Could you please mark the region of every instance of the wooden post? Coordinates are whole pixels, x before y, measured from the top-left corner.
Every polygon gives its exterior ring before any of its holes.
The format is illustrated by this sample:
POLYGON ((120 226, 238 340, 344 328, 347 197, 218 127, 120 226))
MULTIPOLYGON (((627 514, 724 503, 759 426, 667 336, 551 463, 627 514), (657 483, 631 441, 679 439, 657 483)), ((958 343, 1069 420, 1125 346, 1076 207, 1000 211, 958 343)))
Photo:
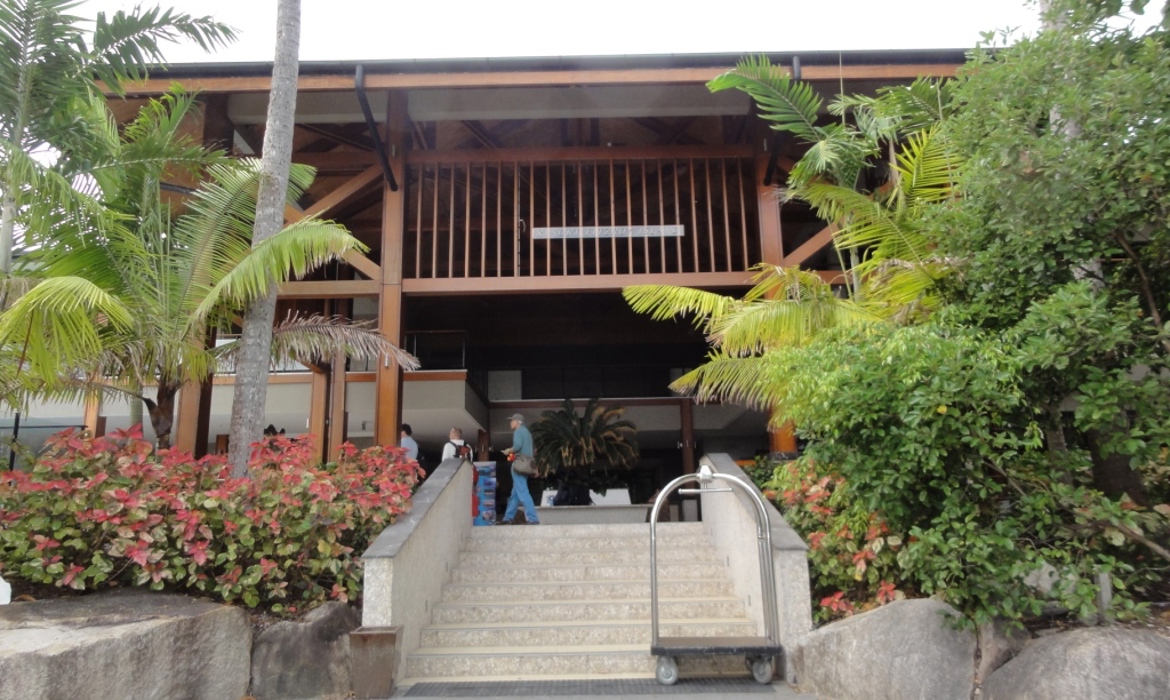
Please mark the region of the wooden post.
POLYGON ((321 461, 325 453, 326 445, 329 437, 327 424, 329 393, 328 389, 329 381, 329 375, 322 369, 314 364, 309 366, 312 372, 309 423, 308 432, 314 436, 315 440, 314 460, 321 461))
POLYGON ((693 425, 693 403, 688 398, 679 402, 681 430, 680 439, 682 452, 683 474, 689 474, 695 472, 695 443, 693 425))
POLYGON ((330 387, 328 436, 327 449, 325 453, 330 461, 336 461, 341 446, 346 440, 346 394, 347 390, 346 369, 346 359, 343 353, 338 353, 333 361, 330 373, 330 387))
POLYGON ((761 155, 756 158, 756 186, 760 228, 761 262, 776 264, 780 264, 784 256, 781 225, 780 206, 774 187, 763 184, 768 162, 768 155, 761 155))
MULTIPOLYGON (((387 110, 387 142, 391 152, 390 165, 401 183, 398 192, 391 191, 388 184, 383 184, 383 209, 381 255, 381 290, 379 300, 379 329, 384 337, 397 344, 402 344, 402 261, 404 237, 406 181, 404 150, 407 142, 407 114, 406 94, 401 91, 390 91, 387 110)), ((377 368, 375 411, 375 443, 381 445, 397 445, 399 440, 399 426, 401 422, 402 374, 401 368, 384 359, 377 368)))

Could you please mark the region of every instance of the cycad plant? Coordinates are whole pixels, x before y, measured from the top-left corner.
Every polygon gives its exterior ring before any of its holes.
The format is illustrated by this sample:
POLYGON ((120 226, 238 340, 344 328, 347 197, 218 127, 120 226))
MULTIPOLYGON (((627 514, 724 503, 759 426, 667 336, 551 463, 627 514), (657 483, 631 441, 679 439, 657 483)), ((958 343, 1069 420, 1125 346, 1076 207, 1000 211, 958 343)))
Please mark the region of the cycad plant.
POLYGON ((636 435, 636 426, 630 421, 623 418, 625 408, 611 408, 600 405, 597 398, 588 399, 580 413, 576 410, 571 399, 566 399, 560 410, 543 412, 541 419, 532 425, 536 462, 543 473, 556 476, 569 485, 584 490, 586 496, 589 489, 595 487, 603 489, 610 484, 610 468, 626 470, 636 465, 639 453, 636 435))

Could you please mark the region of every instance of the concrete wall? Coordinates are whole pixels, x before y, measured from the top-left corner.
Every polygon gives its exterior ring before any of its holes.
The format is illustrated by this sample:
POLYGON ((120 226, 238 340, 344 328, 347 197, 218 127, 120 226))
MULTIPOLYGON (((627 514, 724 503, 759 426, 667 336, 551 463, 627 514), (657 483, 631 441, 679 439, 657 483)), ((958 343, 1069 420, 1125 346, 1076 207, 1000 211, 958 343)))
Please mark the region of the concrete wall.
POLYGON ((470 511, 473 482, 472 463, 450 459, 443 462, 413 496, 411 511, 384 530, 364 554, 362 627, 367 628, 399 626, 399 666, 394 676, 401 678, 406 656, 419 647, 421 628, 430 622, 432 606, 440 599, 442 586, 447 580, 471 527, 470 511))
MULTIPOLYGON (((764 610, 761 595, 761 578, 757 540, 757 523, 755 506, 749 496, 737 489, 730 492, 702 494, 702 520, 717 549, 724 553, 738 595, 745 600, 749 617, 755 620, 760 634, 764 633, 764 610)), ((806 545, 770 502, 764 501, 770 521, 774 578, 779 627, 780 643, 788 650, 794 649, 812 629, 812 607, 806 545)), ((725 454, 704 455, 700 462, 710 465, 713 471, 737 477, 755 489, 749 477, 725 454)), ((786 652, 785 675, 791 683, 794 676, 791 655, 786 652)))

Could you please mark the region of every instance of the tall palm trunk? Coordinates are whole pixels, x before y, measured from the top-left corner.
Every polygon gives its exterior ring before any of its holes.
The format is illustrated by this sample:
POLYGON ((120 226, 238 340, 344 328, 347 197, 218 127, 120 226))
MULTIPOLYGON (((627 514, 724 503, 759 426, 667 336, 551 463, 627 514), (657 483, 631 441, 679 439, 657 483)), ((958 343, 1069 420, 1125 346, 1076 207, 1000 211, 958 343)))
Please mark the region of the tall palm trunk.
MULTIPOLYGON (((259 187, 253 237, 253 246, 277 233, 283 228, 283 215, 291 158, 299 62, 300 0, 280 0, 278 7, 276 52, 262 157, 262 175, 259 187)), ((276 294, 274 290, 266 297, 251 304, 244 316, 230 430, 229 455, 233 476, 246 476, 251 444, 262 436, 273 323, 275 318, 276 294)))

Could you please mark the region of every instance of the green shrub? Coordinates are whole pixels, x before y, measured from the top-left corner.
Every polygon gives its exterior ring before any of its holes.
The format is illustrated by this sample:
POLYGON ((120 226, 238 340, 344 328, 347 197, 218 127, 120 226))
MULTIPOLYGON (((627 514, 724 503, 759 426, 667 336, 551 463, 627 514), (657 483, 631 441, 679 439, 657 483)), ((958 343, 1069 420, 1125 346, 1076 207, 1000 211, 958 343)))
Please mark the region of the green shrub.
POLYGON ((293 613, 329 599, 348 601, 361 595, 361 553, 386 525, 409 509, 411 492, 422 473, 398 448, 373 447, 360 451, 347 443, 338 462, 315 466, 311 438, 274 438, 254 445, 249 479, 232 479, 224 457, 210 456, 197 460, 178 450, 153 451, 137 428, 92 440, 70 431, 54 437, 29 472, 0 471, 0 569, 6 577, 82 590, 134 586, 200 593, 226 602, 266 608, 277 614, 293 613))
POLYGON ((812 459, 801 458, 771 466, 771 479, 764 484, 766 494, 773 496, 783 511, 786 520, 805 540, 809 547, 810 580, 813 600, 820 602, 814 617, 823 621, 865 610, 905 597, 903 581, 895 554, 903 547, 904 538, 901 533, 893 533, 879 514, 867 509, 850 493, 845 480, 822 469, 820 474, 812 459))

